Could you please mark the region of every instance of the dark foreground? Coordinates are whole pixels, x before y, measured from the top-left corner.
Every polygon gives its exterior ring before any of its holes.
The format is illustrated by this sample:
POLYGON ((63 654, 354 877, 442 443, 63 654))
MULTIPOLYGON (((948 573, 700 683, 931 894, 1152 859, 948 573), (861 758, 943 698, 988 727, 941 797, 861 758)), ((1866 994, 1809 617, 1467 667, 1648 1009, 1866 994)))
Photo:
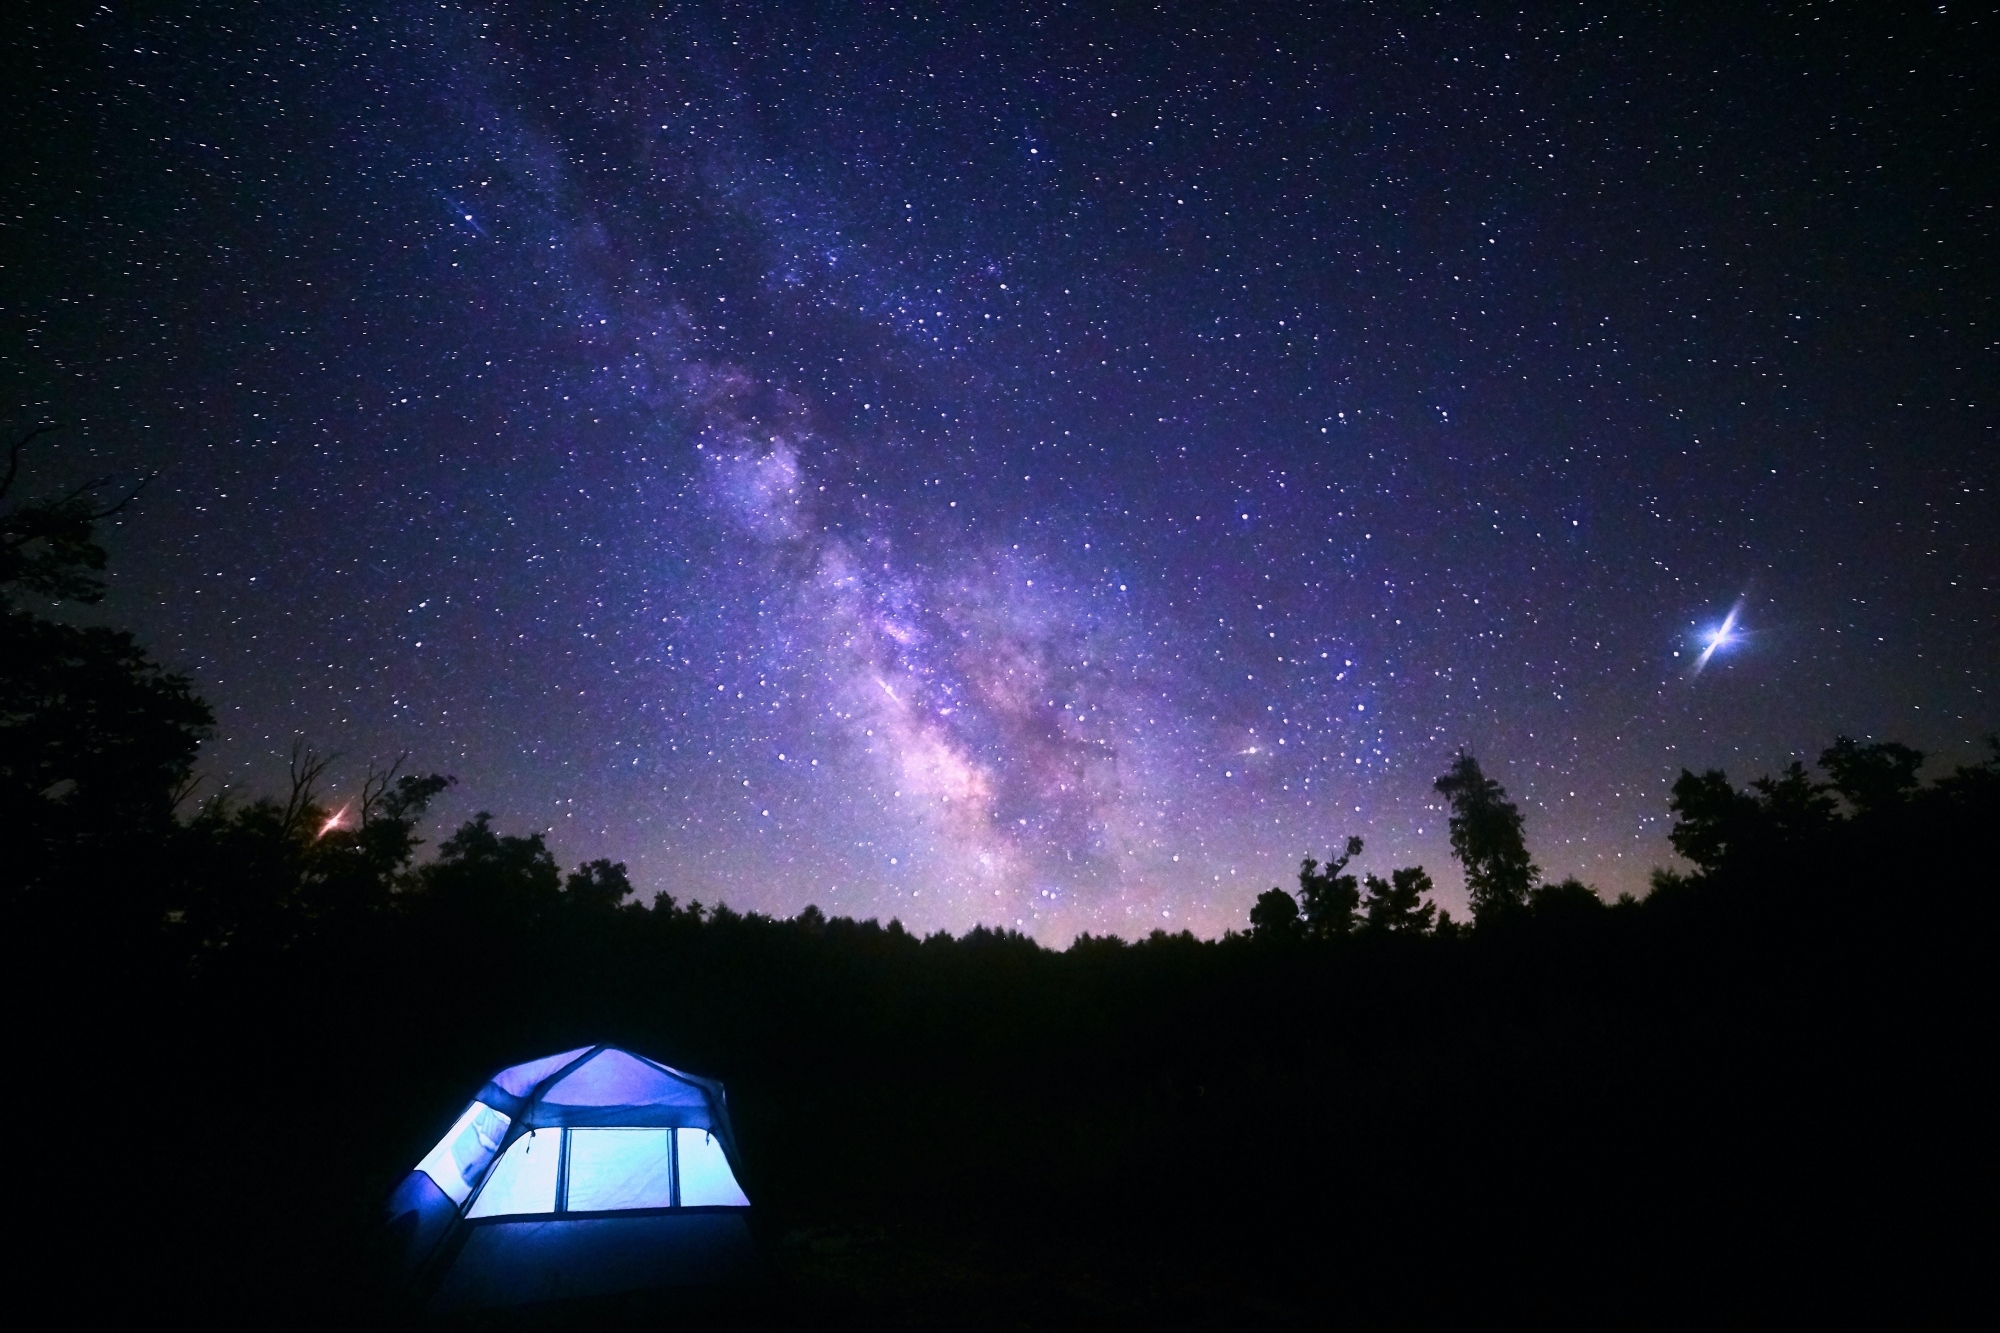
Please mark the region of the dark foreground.
POLYGON ((1949 1307, 1987 1215, 1972 1131, 1986 1117, 1991 1041, 1991 774, 1981 787, 1826 826, 1617 908, 1554 903, 1460 936, 1083 942, 1060 955, 1002 934, 924 940, 870 923, 620 910, 406 914, 197 967, 161 948, 81 948, 76 936, 15 934, 22 1042, 17 1149, 45 1227, 41 1259, 85 1308, 229 1322, 376 1323, 404 1317, 382 1261, 379 1209, 386 1193, 496 1067, 588 1041, 613 1040, 727 1082, 766 1268, 748 1288, 538 1313, 532 1321, 568 1326, 1000 1328, 1450 1323, 1508 1312, 1621 1323, 1866 1314, 1910 1323, 1949 1307))

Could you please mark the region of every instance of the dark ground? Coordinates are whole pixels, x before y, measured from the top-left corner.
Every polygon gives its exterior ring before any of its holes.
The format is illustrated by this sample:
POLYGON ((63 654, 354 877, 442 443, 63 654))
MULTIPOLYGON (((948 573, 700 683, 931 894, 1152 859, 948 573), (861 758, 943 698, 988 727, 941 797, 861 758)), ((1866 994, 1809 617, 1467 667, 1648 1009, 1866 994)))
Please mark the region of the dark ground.
MULTIPOLYGON (((1826 866, 1792 886, 1711 885, 1666 901, 1448 941, 1087 945, 1058 956, 1006 937, 924 943, 859 925, 747 922, 649 939, 634 918, 602 935, 488 937, 456 968, 428 966, 439 941, 413 935, 298 950, 226 976, 96 979, 81 959, 38 997, 66 996, 69 1042, 30 1063, 82 1093, 89 1143, 117 1145, 83 1194, 63 1194, 67 1154, 36 1155, 65 1222, 46 1261, 69 1264, 78 1234, 117 1276, 78 1287, 86 1303, 239 1322, 370 1324, 402 1317, 383 1275, 379 1209, 386 1194, 495 1067, 590 1040, 612 1040, 727 1081, 766 1268, 750 1289, 539 1313, 540 1324, 870 1328, 1219 1327, 1483 1322, 1497 1315, 1626 1324, 1869 1316, 1924 1323, 1944 1312, 1992 1208, 1974 1186, 1984 1169, 1965 1149, 1988 1104, 1990 967, 1978 913, 1885 913, 1876 874, 1826 866)), ((1911 891, 1952 867, 1914 857, 1900 878, 1911 891)))

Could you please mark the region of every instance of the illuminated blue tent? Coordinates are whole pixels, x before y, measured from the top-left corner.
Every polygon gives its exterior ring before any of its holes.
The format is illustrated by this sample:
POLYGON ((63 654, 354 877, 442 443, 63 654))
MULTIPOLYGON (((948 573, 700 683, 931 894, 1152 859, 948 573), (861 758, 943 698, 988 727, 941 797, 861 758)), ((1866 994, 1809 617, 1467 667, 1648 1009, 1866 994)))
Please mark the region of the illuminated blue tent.
POLYGON ((616 1048, 592 1045, 514 1066, 497 1073, 390 1197, 389 1222, 402 1247, 405 1269, 437 1310, 516 1305, 730 1280, 747 1273, 752 1257, 747 1198, 738 1183, 737 1156, 722 1085, 616 1048))

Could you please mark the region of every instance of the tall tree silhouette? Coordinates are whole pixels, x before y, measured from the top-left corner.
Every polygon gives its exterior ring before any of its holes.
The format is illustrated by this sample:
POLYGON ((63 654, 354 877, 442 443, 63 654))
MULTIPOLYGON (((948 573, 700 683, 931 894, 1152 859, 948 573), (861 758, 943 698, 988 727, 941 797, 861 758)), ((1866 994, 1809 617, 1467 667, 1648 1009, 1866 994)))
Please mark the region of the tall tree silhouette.
POLYGON ((100 627, 82 628, 45 619, 16 604, 19 596, 93 604, 102 599, 105 552, 95 539, 95 524, 123 509, 139 490, 104 504, 109 479, 93 479, 51 499, 9 503, 21 475, 22 453, 47 427, 15 439, 0 477, 0 827, 8 830, 0 881, 53 909, 123 917, 122 929, 147 930, 164 912, 155 858, 172 831, 174 806, 184 793, 197 747, 213 723, 213 714, 184 677, 164 670, 129 633, 100 627))
POLYGON ((1310 856, 1302 861, 1298 880, 1306 932, 1316 938, 1344 937, 1352 932, 1360 899, 1358 877, 1345 872, 1349 862, 1363 850, 1363 839, 1351 835, 1346 842, 1343 855, 1331 860, 1323 867, 1310 856))
MULTIPOLYGON (((106 590, 101 575, 107 563, 107 554, 95 538, 95 524, 124 510, 147 484, 143 479, 119 499, 100 505, 114 479, 97 476, 54 498, 12 503, 0 511, 0 589, 25 591, 57 601, 70 600, 95 605, 106 590)), ((0 503, 8 500, 20 478, 21 460, 29 445, 57 428, 47 423, 24 432, 10 443, 4 472, 0 472, 0 503)))
POLYGON ((1522 816, 1499 782, 1485 776, 1474 756, 1461 751, 1446 774, 1435 780, 1434 789, 1451 803, 1450 840, 1454 855, 1464 867, 1473 921, 1482 926, 1525 905, 1529 892, 1540 875, 1525 846, 1522 816))

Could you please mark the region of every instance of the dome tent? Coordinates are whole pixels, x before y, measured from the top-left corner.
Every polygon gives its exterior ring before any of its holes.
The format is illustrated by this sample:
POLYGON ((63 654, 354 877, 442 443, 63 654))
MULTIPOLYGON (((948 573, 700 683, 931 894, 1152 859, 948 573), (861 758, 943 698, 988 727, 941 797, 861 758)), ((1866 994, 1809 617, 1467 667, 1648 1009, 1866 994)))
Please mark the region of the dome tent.
POLYGON ((407 1274, 435 1310, 506 1306, 728 1280, 746 1274, 753 1254, 747 1220, 749 1201, 737 1183, 737 1153, 722 1085, 610 1046, 589 1046, 509 1067, 490 1078, 444 1136, 392 1193, 388 1212, 407 1274))

